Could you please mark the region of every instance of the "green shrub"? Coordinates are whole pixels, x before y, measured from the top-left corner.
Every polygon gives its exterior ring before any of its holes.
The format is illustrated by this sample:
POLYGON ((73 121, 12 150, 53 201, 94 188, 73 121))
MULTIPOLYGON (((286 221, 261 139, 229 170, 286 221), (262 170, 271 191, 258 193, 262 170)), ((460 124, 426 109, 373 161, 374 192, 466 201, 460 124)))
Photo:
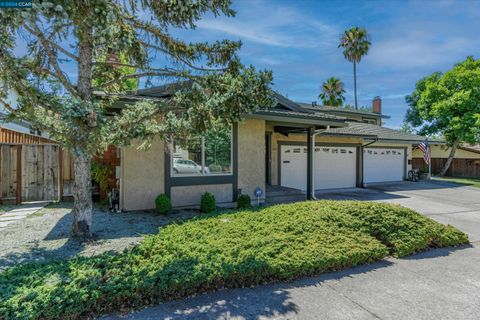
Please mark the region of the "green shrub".
POLYGON ((222 172, 222 166, 218 164, 212 164, 208 167, 210 172, 213 173, 218 172, 222 172))
POLYGON ((249 195, 243 194, 239 196, 237 200, 237 208, 240 209, 247 209, 252 207, 251 203, 251 199, 249 195))
POLYGON ((165 214, 169 212, 172 208, 172 205, 170 200, 169 197, 164 194, 161 194, 157 196, 155 200, 155 204, 156 212, 160 214, 165 214))
POLYGON ((74 319, 90 317, 122 308, 132 308, 222 288, 247 286, 343 269, 379 260, 390 254, 400 256, 429 248, 458 245, 469 242, 467 236, 453 227, 440 224, 411 210, 398 206, 376 203, 345 201, 318 201, 296 203, 266 207, 259 210, 244 210, 231 213, 217 213, 205 215, 182 223, 166 226, 156 235, 147 236, 141 244, 120 254, 104 254, 93 257, 81 257, 55 262, 26 264, 6 270, 0 275, 0 319, 74 319))
POLYGON ((201 196, 200 211, 204 213, 209 213, 213 212, 216 208, 216 202, 215 198, 212 193, 206 192, 201 196))

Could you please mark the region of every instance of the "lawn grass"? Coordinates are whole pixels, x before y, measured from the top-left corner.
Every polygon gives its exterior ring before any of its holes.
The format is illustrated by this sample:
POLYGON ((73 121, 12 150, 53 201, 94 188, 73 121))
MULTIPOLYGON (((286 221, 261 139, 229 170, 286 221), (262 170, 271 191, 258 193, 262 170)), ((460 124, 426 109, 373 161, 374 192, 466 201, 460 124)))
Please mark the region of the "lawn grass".
POLYGON ((470 178, 464 178, 448 177, 444 177, 440 178, 436 177, 435 180, 439 180, 444 181, 453 182, 461 184, 468 185, 480 188, 480 179, 470 178))
POLYGON ((379 260, 388 255, 403 256, 432 248, 464 244, 468 242, 467 235, 452 227, 440 224, 409 209, 394 205, 365 202, 343 201, 318 201, 279 205, 260 209, 211 214, 160 229, 158 234, 146 237, 141 244, 120 254, 105 254, 94 257, 78 257, 73 259, 42 264, 36 263, 15 267, 0 274, 0 319, 78 319, 126 308, 133 308, 222 288, 249 286, 275 281, 339 270, 379 260))

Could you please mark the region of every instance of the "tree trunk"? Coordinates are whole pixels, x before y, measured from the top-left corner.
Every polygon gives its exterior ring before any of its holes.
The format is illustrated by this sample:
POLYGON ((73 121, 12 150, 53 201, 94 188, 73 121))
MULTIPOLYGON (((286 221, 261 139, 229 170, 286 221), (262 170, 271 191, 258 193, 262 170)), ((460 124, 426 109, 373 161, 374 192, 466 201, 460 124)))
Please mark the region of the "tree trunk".
POLYGON ((355 61, 353 62, 354 68, 354 88, 355 104, 355 110, 358 110, 357 92, 356 69, 356 63, 355 61))
POLYGON ((445 164, 441 170, 439 174, 440 177, 442 177, 445 175, 449 168, 453 160, 455 153, 460 142, 459 140, 455 140, 451 148, 449 156, 445 164))
MULTIPOLYGON (((92 204, 91 181, 91 157, 82 151, 83 139, 88 139, 88 135, 84 135, 79 137, 75 147, 79 151, 75 152, 74 165, 74 182, 73 193, 74 199, 73 218, 72 235, 86 240, 92 236, 91 225, 92 227, 92 204)), ((78 78, 78 82, 77 86, 80 96, 85 103, 92 99, 92 75, 93 47, 91 41, 91 29, 85 29, 82 33, 81 41, 79 45, 78 78)), ((80 119, 90 126, 89 119, 80 119)))
POLYGON ((73 218, 73 223, 72 230, 73 236, 86 240, 92 236, 91 228, 92 224, 92 203, 91 180, 91 160, 88 156, 82 155, 76 155, 74 159, 74 180, 73 193, 74 199, 73 218))

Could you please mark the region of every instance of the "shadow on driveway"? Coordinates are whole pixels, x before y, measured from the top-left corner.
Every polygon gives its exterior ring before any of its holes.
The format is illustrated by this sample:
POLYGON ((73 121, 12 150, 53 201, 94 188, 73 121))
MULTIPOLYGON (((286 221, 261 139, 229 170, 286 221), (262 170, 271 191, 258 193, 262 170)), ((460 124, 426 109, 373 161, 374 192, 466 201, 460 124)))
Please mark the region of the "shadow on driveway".
POLYGON ((441 181, 425 181, 415 182, 401 181, 403 182, 382 183, 370 184, 365 188, 339 189, 322 191, 317 189, 316 194, 317 199, 336 200, 350 200, 367 201, 390 200, 406 198, 411 197, 408 195, 402 195, 395 192, 410 191, 423 191, 464 187, 464 185, 441 181))

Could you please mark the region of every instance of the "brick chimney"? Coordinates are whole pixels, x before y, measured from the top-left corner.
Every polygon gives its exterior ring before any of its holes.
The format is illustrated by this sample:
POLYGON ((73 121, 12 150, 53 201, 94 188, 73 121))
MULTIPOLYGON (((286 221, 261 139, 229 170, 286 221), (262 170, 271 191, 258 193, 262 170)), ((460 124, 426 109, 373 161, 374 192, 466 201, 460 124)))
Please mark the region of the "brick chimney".
POLYGON ((120 59, 118 55, 114 50, 110 49, 109 48, 107 55, 106 63, 109 64, 113 64, 114 69, 115 68, 118 68, 120 63, 121 63, 120 59))
POLYGON ((373 99, 372 104, 372 111, 373 113, 382 114, 382 101, 380 97, 378 96, 377 96, 373 99))

